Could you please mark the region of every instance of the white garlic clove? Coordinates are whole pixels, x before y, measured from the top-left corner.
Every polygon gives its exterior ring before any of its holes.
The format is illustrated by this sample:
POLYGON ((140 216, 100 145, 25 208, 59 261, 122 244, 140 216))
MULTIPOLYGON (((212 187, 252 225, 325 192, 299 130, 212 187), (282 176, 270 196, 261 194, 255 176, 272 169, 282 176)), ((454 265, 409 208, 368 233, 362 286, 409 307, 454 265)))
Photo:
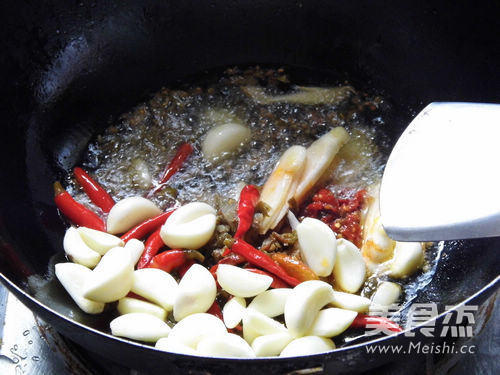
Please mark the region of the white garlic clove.
POLYGON ((390 276, 396 278, 404 278, 410 276, 418 270, 420 269, 424 262, 424 253, 422 244, 415 242, 396 242, 396 245, 394 249, 394 255, 391 263, 390 276))
POLYGON ((119 300, 117 307, 118 312, 122 315, 132 313, 145 313, 153 315, 162 320, 165 320, 167 316, 167 312, 162 308, 152 303, 141 300, 134 298, 126 297, 119 300))
POLYGON ((134 270, 130 260, 130 253, 122 247, 117 247, 108 251, 101 259, 101 260, 92 272, 91 276, 86 282, 84 286, 84 297, 93 300, 106 303, 115 301, 126 296, 132 287, 134 270))
POLYGON ((346 293, 342 292, 334 291, 332 297, 331 304, 336 307, 343 309, 350 310, 358 312, 366 312, 369 308, 371 303, 370 299, 354 294, 346 293))
POLYGON ((333 271, 333 274, 335 278, 335 283, 343 290, 347 292, 353 293, 357 292, 364 282, 366 275, 366 264, 358 248, 354 244, 347 240, 343 239, 337 239, 337 255, 333 271))
POLYGON ((246 303, 245 299, 240 297, 234 297, 227 301, 222 310, 223 320, 226 327, 231 329, 236 327, 241 321, 245 313, 246 303))
POLYGON ((248 307, 252 309, 260 312, 270 317, 274 317, 283 314, 284 312, 286 301, 293 289, 290 288, 278 288, 274 289, 267 290, 261 293, 254 298, 248 307))
POLYGON ((68 258, 74 262, 90 268, 94 268, 98 264, 101 257, 99 253, 93 250, 88 246, 86 244, 81 237, 77 229, 73 227, 69 227, 65 233, 63 243, 63 247, 68 258))
POLYGON ((307 149, 305 168, 295 192, 294 198, 297 203, 298 204, 302 203, 303 199, 325 172, 332 163, 335 156, 343 145, 349 140, 349 136, 346 130, 341 127, 336 127, 312 143, 307 149))
POLYGON ((328 225, 317 219, 306 217, 296 228, 300 248, 300 252, 303 260, 317 275, 325 277, 330 275, 334 267, 337 250, 337 241, 334 233, 328 225))
POLYGON ((257 311, 251 309, 247 309, 243 318, 243 332, 244 338, 250 345, 256 337, 270 334, 287 332, 286 327, 281 323, 257 311))
POLYGON ((144 250, 144 244, 142 241, 135 239, 130 239, 125 245, 125 249, 129 249, 131 258, 131 263, 135 266, 139 260, 144 250))
POLYGON ((120 238, 111 234, 104 232, 85 227, 79 227, 77 230, 85 243, 92 249, 102 255, 112 248, 117 247, 122 247, 125 245, 123 240, 120 238))
POLYGON ((373 295, 371 299, 373 305, 378 306, 389 306, 396 303, 400 296, 402 292, 402 287, 398 284, 393 282, 383 281, 378 286, 376 291, 373 295))
POLYGON ((280 357, 291 357, 309 355, 326 352, 335 349, 335 345, 333 341, 329 339, 321 337, 315 336, 305 336, 293 340, 286 346, 280 354, 280 357))
POLYGON ((278 333, 260 336, 255 338, 252 343, 252 348, 254 352, 257 357, 266 357, 275 356, 279 355, 282 351, 295 337, 286 332, 282 333, 278 333))
POLYGON ((219 159, 227 156, 245 144, 250 140, 251 134, 250 129, 240 124, 233 122, 226 123, 216 126, 209 130, 202 144, 202 151, 205 158, 211 160, 219 159))
POLYGON ((173 311, 175 320, 179 321, 189 315, 197 313, 204 313, 209 309, 215 300, 217 287, 214 279, 211 273, 204 267, 198 264, 193 264, 185 274, 179 283, 178 292, 174 302, 173 311))
POLYGON ((191 348, 195 350, 200 340, 201 340, 205 337, 213 336, 214 335, 227 333, 227 330, 222 320, 208 313, 197 313, 188 316, 180 321, 173 327, 168 339, 173 340, 191 348))
POLYGON ((198 202, 191 202, 179 208, 174 212, 170 216, 162 227, 160 233, 162 239, 165 244, 171 248, 197 249, 205 245, 210 239, 214 232, 216 224, 216 213, 215 209, 206 203, 198 202))
POLYGON ((133 272, 133 283, 131 289, 132 292, 159 305, 167 311, 172 311, 178 291, 178 285, 175 279, 168 273, 162 270, 153 268, 143 268, 133 272))
POLYGON ((332 301, 333 289, 331 285, 325 282, 317 280, 306 281, 296 286, 288 298, 285 305, 284 316, 287 328, 291 334, 297 337, 305 334, 308 330, 322 307, 332 301))
POLYGON ((83 287, 86 281, 91 275, 92 271, 88 268, 80 264, 67 262, 69 263, 60 263, 55 265, 55 274, 65 289, 75 302, 85 313, 92 314, 99 314, 104 310, 105 303, 93 301, 83 297, 83 287))
POLYGON ((118 336, 140 341, 149 342, 155 342, 161 338, 169 335, 171 328, 164 321, 153 315, 144 313, 128 313, 130 314, 121 315, 110 322, 110 326, 112 335, 118 336))
POLYGON ((273 280, 270 276, 254 273, 233 265, 224 264, 220 264, 217 269, 216 273, 218 282, 223 289, 234 296, 246 298, 247 297, 252 297, 268 289, 273 280))
POLYGON ((326 308, 319 312, 308 333, 310 336, 333 337, 343 333, 352 323, 358 314, 358 312, 336 308, 326 308))
POLYGON ((193 355, 198 355, 196 350, 184 344, 172 339, 169 336, 164 338, 160 338, 155 344, 155 348, 163 351, 182 354, 193 355))
POLYGON ((199 355, 214 357, 237 357, 248 358, 255 357, 255 353, 248 343, 244 339, 237 335, 229 333, 228 333, 205 337, 197 344, 197 351, 199 355))
POLYGON ((135 196, 126 198, 116 203, 111 209, 108 215, 107 222, 107 232, 113 234, 123 233, 140 223, 146 220, 159 215, 161 211, 154 203, 147 199, 139 196, 135 196))

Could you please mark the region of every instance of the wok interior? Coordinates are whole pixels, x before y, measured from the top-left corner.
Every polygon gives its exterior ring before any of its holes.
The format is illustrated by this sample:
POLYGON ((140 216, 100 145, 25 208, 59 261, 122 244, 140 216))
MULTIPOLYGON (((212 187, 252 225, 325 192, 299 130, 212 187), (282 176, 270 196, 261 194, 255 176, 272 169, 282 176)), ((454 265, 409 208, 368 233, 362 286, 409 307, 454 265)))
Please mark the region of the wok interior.
MULTIPOLYGON (((468 5, 412 2, 388 2, 382 7, 377 3, 341 1, 312 1, 292 3, 286 1, 178 2, 127 2, 117 7, 107 4, 81 5, 60 1, 47 6, 19 4, 7 25, 13 37, 6 45, 5 72, 11 76, 5 89, 14 90, 8 97, 10 110, 3 124, 5 146, 2 150, 4 163, 4 184, 1 197, 3 255, 1 259, 1 271, 18 285, 24 286, 26 270, 44 276, 51 256, 62 251, 63 224, 58 216, 53 202, 52 183, 77 163, 89 139, 107 124, 108 120, 146 99, 162 86, 175 85, 179 79, 226 66, 257 64, 293 67, 297 73, 297 82, 315 84, 335 83, 347 79, 358 89, 380 92, 393 106, 392 117, 387 119, 383 131, 394 142, 413 116, 430 101, 471 101, 500 102, 500 93, 497 89, 499 49, 495 48, 495 16, 500 9, 498 4, 484 5, 469 9, 468 5)), ((500 244, 499 238, 447 243, 434 279, 416 298, 416 302, 438 301, 441 306, 456 304, 479 290, 498 275, 499 261, 495 253, 500 244)), ((465 197, 461 205, 473 204, 473 197, 465 197)))

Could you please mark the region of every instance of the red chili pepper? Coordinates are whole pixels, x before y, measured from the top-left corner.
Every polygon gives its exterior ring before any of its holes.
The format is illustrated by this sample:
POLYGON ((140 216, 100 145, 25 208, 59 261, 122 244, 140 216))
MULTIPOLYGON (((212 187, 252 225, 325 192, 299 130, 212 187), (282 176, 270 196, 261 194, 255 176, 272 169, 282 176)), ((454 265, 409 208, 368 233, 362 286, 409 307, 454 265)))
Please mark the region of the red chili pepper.
POLYGON ((357 328, 379 328, 382 332, 389 333, 386 331, 397 332, 402 332, 402 328, 397 324, 386 318, 375 316, 360 314, 358 314, 352 323, 350 327, 357 328))
POLYGON ((216 300, 214 302, 210 308, 207 311, 208 314, 211 314, 222 320, 223 320, 223 317, 221 309, 216 300))
POLYGON ((108 213, 115 204, 115 202, 113 199, 103 187, 88 175, 86 171, 79 167, 74 167, 74 173, 75 177, 78 182, 83 188, 85 192, 88 196, 92 202, 102 209, 103 212, 108 213))
POLYGON ((241 239, 237 239, 232 246, 232 250, 233 252, 242 256, 249 262, 275 275, 287 283, 292 286, 299 285, 300 281, 293 277, 292 277, 285 272, 284 269, 274 262, 268 255, 263 252, 258 250, 252 246, 241 239))
POLYGON ((246 185, 241 191, 240 195, 237 215, 239 220, 238 227, 234 236, 234 238, 239 238, 243 236, 250 228, 252 224, 254 214, 256 205, 259 200, 260 194, 257 188, 253 185, 246 185))
POLYGON ((105 231, 105 225, 103 220, 95 213, 86 207, 74 200, 66 190, 62 186, 58 181, 54 183, 54 200, 58 208, 64 216, 65 216, 73 223, 80 226, 83 226, 101 231, 105 231))
POLYGON ((146 239, 144 250, 137 264, 137 269, 141 269, 147 267, 159 250, 165 245, 160 235, 161 226, 146 239))
POLYGON ((154 195, 157 191, 161 189, 166 182, 180 169, 185 161, 189 156, 192 153, 193 149, 192 145, 188 143, 183 143, 179 148, 176 154, 167 166, 164 171, 160 180, 159 184, 149 192, 148 196, 154 195))
POLYGON ((133 238, 138 239, 142 238, 148 234, 152 232, 165 223, 166 219, 176 210, 171 210, 161 214, 153 218, 149 219, 138 225, 133 228, 123 235, 122 234, 121 239, 126 242, 133 238))
POLYGON ((177 268, 184 264, 187 261, 193 259, 203 262, 205 257, 198 251, 194 250, 180 250, 176 249, 174 250, 169 250, 155 256, 154 257, 149 264, 148 267, 153 268, 158 268, 170 273, 172 270, 177 268))
POLYGON ((190 259, 188 260, 186 260, 183 264, 178 267, 178 275, 181 279, 182 278, 192 265, 196 263, 194 260, 190 259))
POLYGON ((192 153, 193 149, 192 145, 188 143, 183 143, 179 148, 176 154, 167 167, 163 172, 163 176, 160 181, 160 184, 167 182, 182 166, 185 161, 189 156, 192 153))
POLYGON ((244 268, 248 271, 255 273, 264 275, 269 276, 273 278, 273 281, 270 286, 272 288, 289 288, 289 285, 279 278, 272 274, 268 272, 255 268, 244 268))

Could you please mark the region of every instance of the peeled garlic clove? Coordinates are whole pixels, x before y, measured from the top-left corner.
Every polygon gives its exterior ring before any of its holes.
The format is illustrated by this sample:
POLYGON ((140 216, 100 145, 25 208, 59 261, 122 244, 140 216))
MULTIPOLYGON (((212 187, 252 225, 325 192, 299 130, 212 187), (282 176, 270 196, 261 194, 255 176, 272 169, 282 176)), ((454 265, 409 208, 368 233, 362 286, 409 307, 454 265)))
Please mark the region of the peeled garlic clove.
POLYGON ((384 281, 378 285, 376 292, 372 295, 372 304, 376 305, 385 306, 389 306, 396 303, 399 298, 401 294, 402 290, 400 285, 392 282, 384 281))
POLYGON ((179 321, 189 315, 196 313, 204 313, 209 309, 215 300, 216 294, 216 283, 211 273, 204 267, 198 264, 193 264, 185 274, 179 283, 177 295, 174 304, 173 311, 175 320, 179 321))
POLYGON ((358 248, 353 244, 351 242, 344 239, 337 239, 337 255, 333 272, 336 284, 343 290, 354 294, 364 284, 366 273, 366 264, 358 248))
POLYGON ((107 231, 112 234, 123 233, 140 223, 146 220, 161 214, 161 210, 151 201, 142 197, 136 196, 123 199, 114 205, 109 212, 107 220, 107 231))
POLYGON ((131 263, 135 266, 139 260, 144 250, 144 244, 142 241, 135 239, 130 239, 125 245, 125 249, 129 250, 130 252, 131 259, 131 263))
POLYGON ((126 296, 132 287, 134 270, 130 260, 130 254, 123 248, 117 247, 110 250, 104 255, 99 263, 92 272, 91 276, 86 282, 84 286, 84 297, 93 300, 106 303, 115 301, 126 296))
POLYGON ((67 229, 64 237, 63 244, 64 249, 67 256, 74 262, 90 268, 95 267, 99 261, 101 257, 99 253, 93 250, 85 244, 78 231, 78 230, 73 227, 67 229))
POLYGON ((168 339, 173 340, 191 348, 195 350, 200 340, 206 337, 227 333, 227 330, 222 320, 210 314, 204 313, 197 313, 188 316, 180 321, 173 327, 168 339))
POLYGON ((182 354, 193 355, 198 355, 197 351, 190 347, 175 340, 172 340, 169 336, 164 338, 160 338, 155 344, 155 348, 163 351, 182 354))
POLYGON ((79 227, 77 230, 85 243, 92 249, 102 255, 112 248, 117 247, 121 247, 125 245, 123 240, 118 237, 108 233, 84 227, 79 227))
POLYGON ((226 156, 248 142, 251 136, 251 132, 250 129, 240 124, 234 122, 231 122, 216 126, 209 130, 202 144, 202 151, 205 158, 212 160, 226 156))
POLYGON ((133 272, 133 283, 131 289, 132 292, 145 298, 159 305, 167 311, 172 311, 178 291, 178 285, 175 279, 168 273, 162 270, 153 268, 143 268, 133 272))
POLYGON ((162 320, 150 314, 142 313, 128 313, 130 314, 121 315, 110 322, 110 326, 112 335, 118 336, 140 341, 149 342, 155 342, 161 338, 169 335, 171 328, 162 320))
POLYGON ((274 317, 280 315, 284 313, 285 306, 287 299, 292 292, 292 288, 277 288, 275 289, 271 289, 257 295, 251 302, 248 307, 256 311, 258 311, 269 317, 274 317))
POLYGON ((322 310, 319 312, 308 333, 310 336, 333 337, 338 335, 345 331, 352 323, 358 314, 358 312, 336 308, 328 308, 322 310))
POLYGON ((160 233, 162 239, 165 244, 171 248, 198 249, 207 243, 212 236, 214 232, 216 224, 216 210, 207 204, 200 202, 192 202, 179 208, 174 212, 170 216, 162 227, 160 233))
POLYGON ((335 349, 335 345, 333 341, 329 339, 321 337, 315 336, 305 336, 296 339, 290 342, 283 350, 280 354, 280 357, 289 357, 309 355, 314 354, 326 352, 335 349))
POLYGON ((283 154, 263 187, 260 198, 260 201, 270 207, 268 214, 260 224, 259 233, 264 234, 270 229, 274 228, 288 211, 288 201, 292 198, 305 165, 306 155, 306 149, 301 146, 292 146, 283 154))
POLYGON ((255 338, 252 343, 252 348, 254 352, 257 357, 264 357, 275 356, 279 355, 284 348, 295 338, 287 332, 282 333, 278 333, 260 336, 255 338))
POLYGON ((335 156, 343 145, 349 140, 349 136, 345 129, 341 127, 336 127, 312 143, 307 149, 305 168, 295 192, 294 198, 298 205, 302 202, 305 196, 321 177, 332 163, 335 156))
POLYGON ((264 335, 287 332, 286 327, 281 323, 257 311, 248 308, 245 312, 243 319, 243 336, 246 341, 250 344, 258 337, 264 335))
POLYGON ((347 293, 335 291, 333 293, 331 304, 336 307, 343 309, 350 310, 358 312, 366 312, 369 308, 371 303, 370 299, 354 294, 347 293))
POLYGON ((422 243, 412 242, 396 242, 396 244, 390 270, 390 276, 397 278, 404 278, 411 275, 421 268, 424 262, 424 255, 422 243))
POLYGON ((153 315, 162 320, 165 320, 167 316, 167 312, 162 308, 154 304, 134 298, 125 297, 119 300, 117 308, 118 312, 122 315, 132 313, 145 313, 153 315))
POLYGON ((197 345, 197 351, 199 355, 214 357, 242 357, 244 358, 255 357, 255 354, 249 344, 244 339, 237 335, 229 333, 204 337, 197 345))
POLYGON ((224 264, 220 264, 217 269, 216 273, 218 282, 223 289, 234 296, 246 298, 247 297, 252 297, 268 289, 273 280, 270 276, 254 273, 233 265, 224 264))
POLYGON ((246 302, 244 298, 238 297, 234 297, 227 301, 222 310, 223 320, 226 327, 231 329, 236 327, 240 322, 245 314, 246 302))
POLYGON ((325 277, 331 275, 335 262, 337 247, 337 241, 334 233, 327 224, 317 219, 306 217, 296 228, 302 259, 317 275, 325 277))
POLYGON ((321 308, 332 300, 333 288, 326 282, 315 280, 306 281, 296 286, 288 298, 285 305, 284 316, 287 328, 292 335, 296 336, 300 336, 308 331, 316 316, 321 308))
POLYGON ((92 314, 98 314, 102 312, 104 308, 104 303, 93 301, 83 297, 83 286, 88 278, 91 277, 92 271, 88 268, 82 265, 68 262, 69 263, 60 263, 55 265, 55 274, 65 289, 75 302, 85 313, 92 314))

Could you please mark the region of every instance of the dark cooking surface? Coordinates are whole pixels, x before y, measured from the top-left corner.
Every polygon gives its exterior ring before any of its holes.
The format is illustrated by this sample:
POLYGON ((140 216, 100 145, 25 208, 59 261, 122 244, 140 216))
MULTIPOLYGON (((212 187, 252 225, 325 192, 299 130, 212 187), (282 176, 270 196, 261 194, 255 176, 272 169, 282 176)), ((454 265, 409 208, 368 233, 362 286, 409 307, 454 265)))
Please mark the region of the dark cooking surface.
MULTIPOLYGON (((56 145, 66 145, 61 149, 69 160, 76 160, 91 134, 112 115, 116 115, 145 99, 148 94, 177 79, 209 68, 256 63, 305 67, 315 72, 334 72, 350 79, 359 88, 376 88, 390 95, 394 103, 394 118, 387 132, 395 138, 414 113, 431 101, 475 101, 500 102, 500 83, 499 2, 391 1, 382 3, 369 1, 204 1, 169 1, 75 2, 53 0, 49 2, 6 2, 0 16, 3 33, 1 64, 2 158, 2 182, 0 200, 1 248, 0 271, 21 287, 27 272, 44 273, 50 256, 59 251, 63 229, 53 207, 51 184, 58 175, 56 145), (80 133, 67 138, 73 128, 83 129, 80 133)), ((63 319, 10 285, 24 303, 82 346, 103 352, 116 361, 139 364, 180 374, 187 366, 239 373, 257 371, 282 372, 324 364, 329 369, 356 371, 379 366, 390 360, 389 356, 367 356, 364 347, 294 360, 218 361, 201 358, 194 363, 182 356, 160 353, 105 336, 63 319)), ((447 250, 437 277, 419 296, 422 300, 439 300, 444 304, 462 300, 480 290, 497 276, 500 263, 497 254, 500 238, 460 243, 447 250)), ((496 289, 491 285, 473 303, 481 302, 496 289)), ((397 336, 392 342, 409 341, 397 336)), ((464 196, 464 209, 471 202, 464 196)))
MULTIPOLYGON (((35 319, 32 313, 21 304, 12 294, 8 295, 7 290, 0 285, 0 319, 5 325, 0 335, 2 342, 0 346, 0 374, 10 374, 21 368, 25 373, 56 373, 60 375, 88 375, 92 374, 109 375, 146 375, 145 373, 133 371, 96 354, 87 351, 73 342, 60 336, 55 330, 40 320, 35 319)), ((406 375, 429 373, 440 375, 485 374, 497 374, 500 370, 500 364, 496 357, 500 348, 500 343, 498 339, 500 332, 500 303, 494 303, 498 292, 483 305, 494 309, 484 327, 474 338, 466 342, 468 346, 475 346, 475 355, 464 354, 448 355, 426 360, 420 357, 404 356, 394 358, 394 362, 381 368, 369 371, 371 375, 399 375, 403 370, 406 375)))

